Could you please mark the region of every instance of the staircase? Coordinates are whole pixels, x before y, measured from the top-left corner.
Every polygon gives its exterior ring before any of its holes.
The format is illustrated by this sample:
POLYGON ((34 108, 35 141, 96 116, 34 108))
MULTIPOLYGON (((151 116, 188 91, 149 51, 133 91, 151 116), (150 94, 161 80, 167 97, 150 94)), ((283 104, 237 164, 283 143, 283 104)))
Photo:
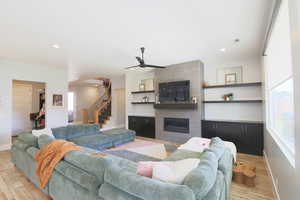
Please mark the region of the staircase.
POLYGON ((104 88, 104 92, 98 100, 92 105, 87 109, 83 109, 83 122, 84 124, 93 123, 99 124, 101 129, 110 119, 111 117, 112 106, 111 87, 111 81, 108 79, 101 79, 102 83, 100 87, 104 88), (92 121, 89 118, 91 112, 93 117, 92 121))

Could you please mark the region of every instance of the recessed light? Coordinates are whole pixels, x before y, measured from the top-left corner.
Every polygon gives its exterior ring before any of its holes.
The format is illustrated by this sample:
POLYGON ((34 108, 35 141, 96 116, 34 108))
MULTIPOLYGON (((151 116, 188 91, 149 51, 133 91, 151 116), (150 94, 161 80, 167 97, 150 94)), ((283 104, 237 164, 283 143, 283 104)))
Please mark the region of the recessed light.
POLYGON ((53 44, 52 47, 57 49, 61 47, 57 44, 53 44))
POLYGON ((226 48, 221 48, 220 51, 225 52, 226 50, 226 48))

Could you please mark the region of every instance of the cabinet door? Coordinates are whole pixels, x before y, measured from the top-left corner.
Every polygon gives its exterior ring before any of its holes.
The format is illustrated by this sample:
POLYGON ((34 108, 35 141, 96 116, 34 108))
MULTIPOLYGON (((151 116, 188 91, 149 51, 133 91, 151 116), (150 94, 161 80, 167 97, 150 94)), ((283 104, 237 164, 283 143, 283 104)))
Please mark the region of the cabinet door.
POLYGON ((155 138, 155 118, 149 117, 143 117, 129 116, 129 121, 128 119, 129 126, 128 124, 129 129, 133 130, 135 131, 137 136, 155 138))
POLYGON ((207 138, 217 137, 216 136, 216 124, 215 122, 203 121, 202 122, 202 137, 207 138))
POLYGON ((155 138, 155 120, 156 119, 152 118, 148 117, 150 118, 145 118, 143 119, 143 123, 142 130, 143 134, 142 134, 144 137, 155 138))
POLYGON ((217 137, 220 137, 222 140, 227 141, 233 142, 236 146, 238 151, 241 152, 242 148, 243 148, 242 145, 244 139, 242 137, 244 129, 243 125, 238 123, 218 122, 216 125, 216 129, 217 137))
POLYGON ((244 149, 245 153, 253 154, 258 155, 262 155, 263 153, 263 124, 247 124, 246 126, 245 124, 244 140, 246 144, 244 149))

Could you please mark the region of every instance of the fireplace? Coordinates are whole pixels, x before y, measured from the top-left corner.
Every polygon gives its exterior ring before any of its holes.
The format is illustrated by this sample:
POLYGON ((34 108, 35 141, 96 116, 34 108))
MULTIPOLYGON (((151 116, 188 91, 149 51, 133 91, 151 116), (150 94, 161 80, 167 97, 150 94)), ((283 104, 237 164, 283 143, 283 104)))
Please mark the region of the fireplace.
POLYGON ((166 131, 182 133, 187 134, 189 133, 189 119, 181 118, 164 118, 164 130, 166 131))

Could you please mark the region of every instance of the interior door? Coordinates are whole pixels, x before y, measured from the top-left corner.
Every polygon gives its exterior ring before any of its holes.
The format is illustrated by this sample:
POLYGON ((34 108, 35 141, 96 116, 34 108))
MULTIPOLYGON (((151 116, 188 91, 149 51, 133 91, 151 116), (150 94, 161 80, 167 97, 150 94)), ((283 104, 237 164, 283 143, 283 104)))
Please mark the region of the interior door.
POLYGON ((30 85, 17 84, 13 84, 13 113, 12 128, 12 132, 13 136, 17 135, 19 133, 27 131, 32 129, 32 127, 30 119, 30 114, 32 110, 32 86, 30 85))

